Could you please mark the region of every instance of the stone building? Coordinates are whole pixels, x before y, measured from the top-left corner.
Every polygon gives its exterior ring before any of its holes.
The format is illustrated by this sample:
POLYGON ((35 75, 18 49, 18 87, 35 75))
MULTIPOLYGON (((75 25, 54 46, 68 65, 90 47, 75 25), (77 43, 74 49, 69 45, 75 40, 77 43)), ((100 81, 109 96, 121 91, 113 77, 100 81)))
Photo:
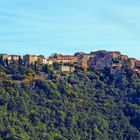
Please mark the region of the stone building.
POLYGON ((1 54, 0 57, 2 60, 8 60, 9 55, 7 54, 1 54))
POLYGON ((136 64, 136 59, 131 58, 129 59, 127 60, 129 61, 126 61, 128 67, 133 68, 135 68, 136 64))
POLYGON ((46 64, 48 65, 52 65, 53 63, 53 61, 48 59, 46 59, 46 64))
POLYGON ((106 67, 111 67, 113 63, 112 60, 103 58, 101 58, 97 60, 95 67, 95 69, 104 69, 106 67))
POLYGON ((90 68, 92 68, 96 66, 97 60, 97 59, 95 55, 93 55, 90 57, 89 58, 88 64, 90 68))
POLYGON ((30 55, 26 54, 28 55, 24 55, 23 58, 24 61, 30 64, 35 64, 36 61, 37 63, 38 57, 39 56, 34 55, 30 55))
POLYGON ((5 54, 1 54, 0 57, 3 61, 7 61, 10 65, 11 62, 18 62, 20 58, 20 56, 18 55, 11 55, 5 54))
POLYGON ((136 67, 139 68, 140 68, 140 60, 136 60, 135 63, 136 67))
POLYGON ((71 73, 75 71, 75 67, 71 66, 61 66, 60 71, 62 72, 66 72, 71 73))
POLYGON ((11 55, 11 60, 17 62, 20 60, 20 56, 18 55, 11 55))
POLYGON ((84 56, 81 60, 81 67, 86 70, 89 66, 89 57, 88 56, 84 56))
POLYGON ((41 64, 47 64, 47 60, 44 55, 40 55, 38 56, 37 57, 37 62, 41 64))
POLYGON ((77 62, 77 57, 76 57, 72 55, 66 55, 56 54, 50 58, 51 61, 52 59, 53 63, 68 63, 72 64, 76 62, 77 62))

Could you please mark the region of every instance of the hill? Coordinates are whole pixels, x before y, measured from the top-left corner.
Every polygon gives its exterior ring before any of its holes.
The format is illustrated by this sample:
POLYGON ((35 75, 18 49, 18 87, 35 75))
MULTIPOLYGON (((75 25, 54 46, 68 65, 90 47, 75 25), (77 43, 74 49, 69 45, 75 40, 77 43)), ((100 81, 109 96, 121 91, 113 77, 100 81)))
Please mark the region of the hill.
POLYGON ((93 70, 85 71, 77 69, 72 73, 68 73, 54 72, 58 65, 53 66, 33 65, 27 67, 16 63, 6 66, 1 64, 0 67, 0 133, 0 139, 9 140, 81 140, 102 140, 100 139, 109 140, 129 140, 133 139, 138 140, 140 139, 140 76, 131 69, 129 68, 122 68, 119 76, 113 76, 109 67, 102 70, 93 70), (45 77, 39 78, 34 78, 40 73, 45 74, 45 77))

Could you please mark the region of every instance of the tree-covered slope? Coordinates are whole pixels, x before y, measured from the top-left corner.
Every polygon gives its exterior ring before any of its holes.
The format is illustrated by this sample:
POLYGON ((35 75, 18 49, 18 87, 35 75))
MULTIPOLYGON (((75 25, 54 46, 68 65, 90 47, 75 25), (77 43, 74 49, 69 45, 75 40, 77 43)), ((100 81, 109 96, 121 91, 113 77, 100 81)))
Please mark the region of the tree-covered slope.
POLYGON ((0 66, 0 139, 9 140, 80 140, 109 140, 107 139, 116 140, 139 140, 140 138, 140 76, 135 74, 130 70, 122 70, 122 74, 117 77, 111 75, 109 70, 97 71, 89 71, 85 72, 81 70, 78 70, 73 73, 69 74, 56 73, 54 74, 48 71, 46 72, 50 77, 46 80, 34 80, 33 75, 37 72, 30 68, 27 68, 23 66, 12 65, 7 68, 0 66))

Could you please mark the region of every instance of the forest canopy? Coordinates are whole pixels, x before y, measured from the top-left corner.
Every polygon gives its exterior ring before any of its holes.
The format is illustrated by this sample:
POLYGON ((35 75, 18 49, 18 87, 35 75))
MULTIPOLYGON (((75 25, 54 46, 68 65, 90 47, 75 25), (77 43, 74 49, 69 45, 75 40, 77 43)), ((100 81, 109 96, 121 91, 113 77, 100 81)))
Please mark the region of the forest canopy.
POLYGON ((131 139, 140 140, 140 76, 135 73, 130 69, 122 69, 120 76, 113 76, 108 68, 101 71, 95 70, 84 71, 79 69, 72 73, 54 73, 55 69, 55 66, 49 67, 40 65, 27 67, 17 64, 11 64, 6 67, 0 64, 0 139, 9 140, 85 140, 102 140, 100 139, 109 140, 133 140, 131 139), (47 74, 45 79, 35 79, 35 76, 40 72, 47 74))

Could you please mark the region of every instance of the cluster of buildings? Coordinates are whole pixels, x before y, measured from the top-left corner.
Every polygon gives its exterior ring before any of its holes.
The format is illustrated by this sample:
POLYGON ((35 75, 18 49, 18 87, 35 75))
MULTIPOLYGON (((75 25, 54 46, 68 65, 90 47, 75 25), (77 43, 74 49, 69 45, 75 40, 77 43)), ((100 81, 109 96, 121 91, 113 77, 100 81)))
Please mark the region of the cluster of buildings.
POLYGON ((40 56, 34 55, 27 55, 29 54, 23 56, 23 61, 26 63, 33 64, 37 63, 47 65, 52 65, 53 63, 53 61, 46 58, 45 57, 44 55, 38 55, 40 56))
POLYGON ((47 59, 42 55, 36 56, 38 55, 28 55, 28 54, 23 56, 22 58, 20 55, 12 55, 4 54, 0 54, 0 59, 3 61, 7 61, 7 63, 9 63, 10 65, 10 63, 22 61, 24 63, 29 64, 33 64, 38 63, 46 65, 52 65, 53 63, 51 60, 47 59))
POLYGON ((15 61, 19 61, 20 60, 20 56, 18 55, 12 55, 4 54, 0 54, 0 56, 1 60, 6 61, 10 62, 8 63, 15 61))
POLYGON ((22 57, 18 55, 14 55, 2 54, 0 56, 1 60, 5 60, 9 63, 14 61, 18 62, 18 61, 22 60, 23 63, 33 64, 38 63, 46 65, 51 65, 55 63, 60 63, 62 64, 60 70, 64 72, 73 72, 75 68, 75 67, 85 69, 83 70, 87 70, 89 68, 93 69, 92 68, 101 70, 107 67, 107 68, 111 68, 111 72, 114 74, 115 74, 123 67, 129 67, 133 69, 138 73, 140 74, 140 61, 133 58, 128 58, 128 56, 127 55, 123 55, 118 51, 109 51, 101 50, 97 51, 88 53, 78 52, 73 55, 66 55, 58 54, 54 54, 47 58, 46 58, 42 55, 36 56, 38 55, 25 55, 22 57))

